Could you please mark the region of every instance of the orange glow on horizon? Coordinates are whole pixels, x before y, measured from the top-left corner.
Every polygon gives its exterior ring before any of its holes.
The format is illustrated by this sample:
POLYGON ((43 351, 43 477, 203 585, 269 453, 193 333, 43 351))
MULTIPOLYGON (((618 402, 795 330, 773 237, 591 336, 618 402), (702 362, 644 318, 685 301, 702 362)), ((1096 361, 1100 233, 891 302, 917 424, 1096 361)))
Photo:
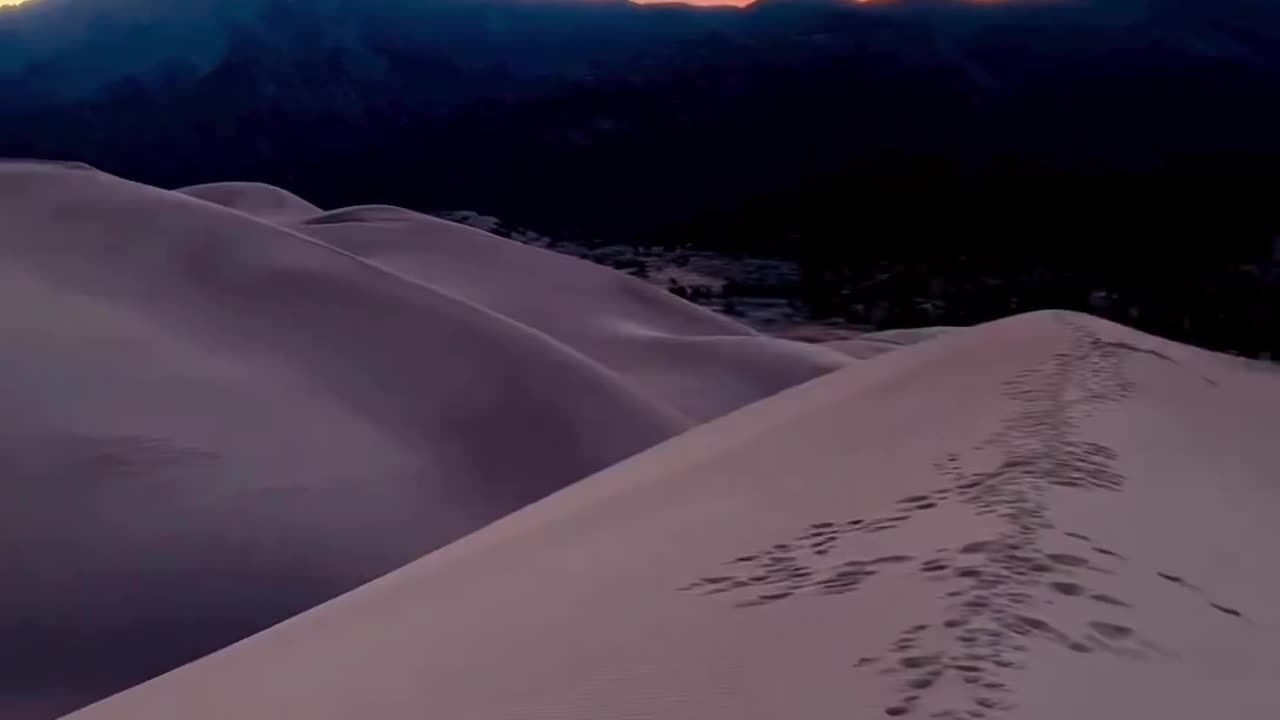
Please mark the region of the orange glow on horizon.
MULTIPOLYGON (((696 6, 744 7, 751 4, 756 0, 630 0, 636 4, 680 4, 696 6)), ((853 4, 890 4, 901 0, 846 0, 853 4)), ((995 4, 1011 2, 1015 0, 955 0, 959 2, 965 2, 973 4, 995 4)))
POLYGON ((755 0, 630 0, 636 4, 681 4, 699 6, 744 7, 752 3, 755 0))

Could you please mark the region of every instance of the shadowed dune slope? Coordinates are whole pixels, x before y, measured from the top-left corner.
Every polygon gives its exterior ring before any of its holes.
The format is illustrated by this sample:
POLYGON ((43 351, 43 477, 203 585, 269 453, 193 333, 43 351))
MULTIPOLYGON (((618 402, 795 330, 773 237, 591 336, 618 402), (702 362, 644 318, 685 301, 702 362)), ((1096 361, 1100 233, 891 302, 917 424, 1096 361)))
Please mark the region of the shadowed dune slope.
POLYGON ((1274 714, 1274 682, 1280 671, 1280 581, 1274 573, 1274 549, 1280 542, 1279 424, 1280 384, 1277 374, 1078 314, 1036 313, 965 330, 878 357, 716 420, 582 481, 373 583, 203 660, 74 715, 75 720, 442 718, 457 720, 613 718, 776 720, 898 717, 1063 720, 1266 718, 1274 714))
POLYGON ((370 206, 343 209, 291 224, 292 229, 489 309, 546 334, 617 373, 631 387, 640 388, 695 421, 704 421, 754 400, 849 363, 847 356, 820 346, 761 336, 732 320, 679 299, 660 288, 593 263, 512 242, 473 228, 395 208, 370 206))
POLYGON ((870 332, 860 336, 859 339, 895 344, 904 346, 934 339, 958 328, 948 326, 937 326, 933 327, 908 328, 870 332))
MULTIPOLYGON (((691 427, 693 416, 633 378, 679 373, 680 355, 649 350, 650 365, 617 369, 455 287, 439 287, 333 247, 267 219, 307 215, 304 201, 263 185, 166 192, 89 170, 46 163, 4 162, 0 175, 0 498, 0 718, 38 720, 56 716, 194 659, 385 573, 544 495, 691 427)), ((727 341, 753 340, 750 333, 677 301, 649 314, 630 297, 630 285, 578 284, 575 265, 555 274, 509 276, 510 293, 531 298, 579 287, 565 312, 602 313, 645 328, 659 349, 719 331, 727 341)), ((725 375, 736 378, 710 405, 730 409, 825 370, 804 355, 742 346, 738 354, 715 351, 725 375)), ((453 229, 446 224, 421 224, 417 238, 425 244, 453 229)), ((699 372, 714 376, 714 362, 699 359, 699 372)))
POLYGON ((952 327, 927 327, 866 333, 847 339, 828 341, 821 344, 824 348, 837 351, 855 359, 867 359, 908 346, 933 339, 956 329, 952 327))

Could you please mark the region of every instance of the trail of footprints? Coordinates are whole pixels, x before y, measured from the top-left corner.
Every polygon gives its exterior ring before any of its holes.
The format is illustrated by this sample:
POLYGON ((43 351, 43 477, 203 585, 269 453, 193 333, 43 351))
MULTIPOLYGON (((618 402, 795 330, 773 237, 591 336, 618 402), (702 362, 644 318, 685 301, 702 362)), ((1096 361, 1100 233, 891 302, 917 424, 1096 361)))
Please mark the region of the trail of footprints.
MULTIPOLYGON (((934 465, 946 485, 935 491, 901 498, 890 511, 874 517, 816 521, 791 538, 727 561, 725 571, 689 583, 681 591, 730 597, 739 608, 762 607, 801 595, 833 596, 851 593, 885 573, 918 573, 939 584, 947 606, 935 624, 917 624, 902 630, 884 656, 859 658, 853 667, 897 678, 898 700, 883 710, 890 717, 917 715, 943 720, 982 719, 1015 709, 1010 674, 1024 668, 1030 642, 1049 642, 1075 654, 1108 653, 1140 660, 1169 653, 1132 626, 1104 619, 1131 609, 1129 602, 1091 587, 1089 577, 1118 573, 1127 563, 1123 555, 1080 533, 1058 529, 1049 516, 1046 496, 1055 489, 1113 492, 1123 490, 1125 478, 1113 468, 1118 456, 1111 448, 1077 438, 1080 424, 1098 409, 1128 399, 1135 386, 1123 373, 1125 357, 1145 350, 1103 341, 1087 329, 1060 317, 1070 334, 1070 347, 1041 366, 1022 372, 1004 384, 1004 393, 1017 407, 995 434, 970 450, 1000 457, 994 469, 967 471, 961 453, 950 454, 934 465), (920 556, 848 557, 848 547, 858 536, 892 530, 940 506, 957 503, 1004 521, 997 535, 920 556), (1101 616, 1078 627, 1060 627, 1040 616, 1046 607, 1059 601, 1091 603, 1101 616), (962 688, 967 704, 930 702, 930 693, 947 682, 962 688), (1050 538, 1073 552, 1048 552, 1041 545, 1050 538)), ((1152 575, 1203 596, 1203 591, 1177 575, 1161 572, 1152 575)), ((1205 600, 1212 610, 1243 619, 1240 610, 1205 600)))

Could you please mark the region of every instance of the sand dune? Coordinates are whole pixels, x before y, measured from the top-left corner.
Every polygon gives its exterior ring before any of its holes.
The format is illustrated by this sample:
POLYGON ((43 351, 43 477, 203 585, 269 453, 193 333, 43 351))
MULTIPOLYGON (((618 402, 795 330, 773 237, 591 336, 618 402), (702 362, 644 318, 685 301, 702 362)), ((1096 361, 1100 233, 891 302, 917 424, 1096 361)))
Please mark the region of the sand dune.
POLYGON ((466 268, 503 249, 469 251, 464 242, 505 242, 403 212, 324 214, 285 192, 264 186, 228 184, 168 192, 120 180, 82 166, 5 161, 0 167, 0 462, 0 717, 13 720, 50 718, 187 662, 391 570, 540 497, 692 426, 695 422, 836 367, 831 355, 772 342, 672 298, 659 297, 588 265, 556 263, 527 248, 502 271, 502 293, 487 274, 466 268), (345 251, 320 239, 375 245, 388 216, 413 227, 394 234, 398 243, 449 246, 460 256, 429 255, 457 275, 442 278, 363 247, 345 251), (571 320, 529 324, 517 310, 522 301, 540 311, 608 317, 611 324, 586 338, 556 336, 571 320), (673 380, 687 362, 707 399, 691 404, 673 380), (611 351, 609 335, 636 354, 611 351))
POLYGON ((864 333, 852 338, 828 341, 823 343, 823 347, 834 350, 856 359, 867 359, 911 345, 930 340, 956 329, 951 327, 926 327, 864 333))
POLYGON ((728 318, 682 300, 665 291, 603 266, 503 239, 474 228, 394 208, 372 206, 334 211, 293 224, 294 230, 493 311, 543 333, 615 372, 624 383, 664 402, 693 421, 705 421, 754 400, 845 365, 849 358, 820 346, 761 336, 728 318), (536 279, 538 291, 531 291, 530 279, 536 279), (542 282, 555 289, 541 292, 542 282))
POLYGON ((956 329, 948 326, 937 326, 933 327, 907 328, 871 332, 860 335, 859 339, 889 343, 905 346, 936 338, 956 329))
POLYGON ((242 212, 269 221, 303 220, 324 213, 320 208, 282 189, 258 183, 232 182, 223 182, 193 186, 177 190, 177 192, 242 212))
POLYGON ((1039 312, 948 335, 866 361, 699 427, 574 485, 373 583, 203 660, 71 716, 78 720, 438 718, 868 719, 882 717, 1130 720, 1274 717, 1274 680, 1280 676, 1280 587, 1273 556, 1280 539, 1279 445, 1280 376, 1247 364, 1153 338, 1087 316, 1039 312))

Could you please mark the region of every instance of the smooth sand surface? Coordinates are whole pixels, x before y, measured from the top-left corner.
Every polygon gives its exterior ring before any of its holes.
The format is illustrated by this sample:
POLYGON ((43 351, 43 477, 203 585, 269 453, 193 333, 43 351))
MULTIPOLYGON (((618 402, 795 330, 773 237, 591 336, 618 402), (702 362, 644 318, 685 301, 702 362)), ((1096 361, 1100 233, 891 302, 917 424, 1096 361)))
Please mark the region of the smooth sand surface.
POLYGON ((730 319, 680 299, 662 289, 593 263, 502 239, 481 230, 395 208, 370 206, 343 209, 294 223, 293 230, 498 313, 549 336, 616 373, 627 386, 659 399, 693 421, 704 421, 848 363, 846 356, 822 346, 762 336, 730 319), (538 278, 550 287, 531 287, 531 278, 538 278))
POLYGON ((860 335, 859 339, 889 343, 905 346, 921 342, 939 337, 958 328, 950 326, 934 326, 930 327, 906 328, 888 330, 874 331, 860 335))
POLYGON ((276 187, 259 183, 237 182, 223 182, 198 185, 179 189, 176 192, 236 210, 269 221, 303 220, 324 213, 320 208, 293 194, 276 187))
POLYGON ((250 184, 228 184, 168 192, 114 178, 83 166, 5 161, 0 166, 0 569, 0 719, 45 720, 167 671, 377 577, 566 485, 726 411, 841 365, 835 353, 773 341, 622 276, 510 243, 521 255, 503 260, 500 280, 468 265, 503 256, 506 241, 403 211, 321 213, 283 190, 250 184), (441 277, 413 264, 415 242, 429 259, 451 269, 441 277), (591 330, 568 337, 575 315, 597 319, 591 330), (532 315, 564 312, 569 318, 523 321, 523 304, 532 315), (375 251, 391 224, 396 253, 375 251), (330 235, 353 251, 322 243, 330 235))
POLYGON ((958 328, 948 326, 913 328, 862 333, 854 337, 823 342, 822 346, 827 349, 834 350, 854 359, 864 360, 908 346, 934 339, 958 328))
POLYGON ((1280 544, 1280 376, 1242 362, 1157 339, 1087 316, 1046 311, 957 332, 863 362, 711 422, 584 480, 377 581, 212 656, 71 716, 78 720, 448 719, 452 720, 729 719, 1007 718, 1017 720, 1262 720, 1275 717, 1280 661, 1280 581, 1274 555, 1280 544))

